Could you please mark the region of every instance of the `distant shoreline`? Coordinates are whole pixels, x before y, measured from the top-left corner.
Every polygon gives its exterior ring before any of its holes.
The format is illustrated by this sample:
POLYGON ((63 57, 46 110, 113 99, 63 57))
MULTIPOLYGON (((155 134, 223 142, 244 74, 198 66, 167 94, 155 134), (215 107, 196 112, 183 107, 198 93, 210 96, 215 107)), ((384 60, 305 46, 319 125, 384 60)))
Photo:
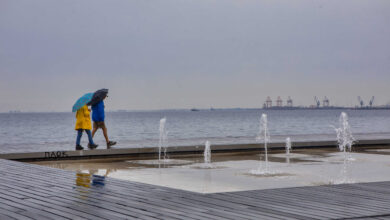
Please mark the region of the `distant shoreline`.
MULTIPOLYGON (((148 110, 108 110, 107 112, 111 113, 134 112, 163 112, 186 111, 190 112, 209 111, 236 111, 257 110, 261 111, 261 110, 265 111, 270 110, 390 110, 390 106, 367 107, 345 107, 332 106, 328 107, 321 107, 317 108, 309 107, 280 107, 258 108, 215 108, 205 109, 201 108, 179 109, 170 109, 148 110)), ((0 114, 21 114, 44 113, 70 113, 75 114, 67 111, 52 111, 48 112, 42 111, 24 111, 14 110, 16 111, 0 112, 0 114)))

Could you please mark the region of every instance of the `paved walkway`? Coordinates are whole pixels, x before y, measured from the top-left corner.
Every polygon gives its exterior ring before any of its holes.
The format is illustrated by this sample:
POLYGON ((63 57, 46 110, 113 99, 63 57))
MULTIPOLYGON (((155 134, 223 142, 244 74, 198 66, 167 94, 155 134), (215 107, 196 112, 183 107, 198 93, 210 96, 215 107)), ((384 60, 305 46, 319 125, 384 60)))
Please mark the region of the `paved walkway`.
POLYGON ((228 193, 202 194, 145 184, 108 178, 102 178, 74 172, 0 159, 0 219, 111 219, 208 219, 212 220, 233 219, 347 219, 390 219, 390 182, 383 182, 326 186, 306 187, 248 191, 228 193))

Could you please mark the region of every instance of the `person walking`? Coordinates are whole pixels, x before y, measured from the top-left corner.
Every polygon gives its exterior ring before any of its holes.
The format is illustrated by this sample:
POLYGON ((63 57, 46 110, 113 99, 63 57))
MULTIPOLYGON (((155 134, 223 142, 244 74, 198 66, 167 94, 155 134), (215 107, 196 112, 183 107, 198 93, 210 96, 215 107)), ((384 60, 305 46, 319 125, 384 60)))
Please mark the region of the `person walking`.
POLYGON ((107 130, 105 123, 105 115, 104 108, 105 108, 103 100, 108 96, 106 95, 105 95, 102 100, 98 101, 96 104, 92 105, 92 115, 93 125, 92 136, 93 138, 95 134, 98 129, 101 128, 106 141, 107 149, 108 149, 112 148, 110 147, 116 144, 116 142, 114 141, 110 141, 108 137, 107 130))
POLYGON ((88 109, 87 105, 85 105, 76 111, 76 121, 75 130, 77 130, 76 146, 76 150, 81 150, 85 149, 80 145, 81 138, 84 130, 87 133, 89 141, 88 148, 90 149, 94 149, 98 147, 93 141, 93 139, 91 133, 92 126, 91 124, 90 113, 91 109, 88 109))

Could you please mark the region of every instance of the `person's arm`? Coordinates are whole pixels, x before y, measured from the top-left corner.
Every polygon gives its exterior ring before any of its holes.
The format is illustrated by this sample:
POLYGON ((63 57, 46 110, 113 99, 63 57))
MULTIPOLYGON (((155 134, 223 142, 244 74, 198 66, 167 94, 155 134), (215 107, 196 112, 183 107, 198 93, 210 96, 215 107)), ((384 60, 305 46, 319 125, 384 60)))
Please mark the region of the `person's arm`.
POLYGON ((102 104, 102 121, 106 120, 105 119, 105 106, 106 105, 102 104))
POLYGON ((83 112, 85 117, 90 117, 90 108, 89 110, 86 106, 86 108, 84 108, 84 112, 83 112))
POLYGON ((80 113, 81 113, 81 109, 78 109, 76 112, 75 116, 76 120, 78 118, 80 113))
POLYGON ((102 103, 100 103, 99 106, 98 110, 99 108, 99 117, 100 121, 104 121, 105 117, 104 108, 104 104, 102 103))

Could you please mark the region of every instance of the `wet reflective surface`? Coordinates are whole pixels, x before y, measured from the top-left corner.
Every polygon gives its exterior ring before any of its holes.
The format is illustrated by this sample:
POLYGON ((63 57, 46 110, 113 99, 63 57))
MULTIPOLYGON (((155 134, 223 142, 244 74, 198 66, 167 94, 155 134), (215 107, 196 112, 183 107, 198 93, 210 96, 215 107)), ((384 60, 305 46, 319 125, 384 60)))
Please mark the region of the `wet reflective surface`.
POLYGON ((212 154, 212 166, 204 166, 202 154, 183 157, 172 157, 166 161, 159 164, 157 159, 146 160, 130 160, 126 158, 109 159, 101 160, 36 162, 36 164, 68 170, 76 171, 75 185, 83 187, 104 186, 106 177, 145 183, 203 193, 224 192, 303 186, 323 185, 349 183, 385 181, 390 181, 390 151, 388 147, 358 149, 349 154, 344 163, 344 155, 336 149, 319 149, 293 150, 288 158, 284 152, 270 152, 269 157, 269 167, 270 173, 263 175, 253 171, 262 171, 264 158, 257 152, 212 154))
POLYGON ((92 184, 92 186, 104 186, 105 184, 105 176, 97 175, 89 173, 85 173, 81 171, 78 171, 76 174, 76 185, 78 186, 82 186, 88 188, 90 188, 92 184))

